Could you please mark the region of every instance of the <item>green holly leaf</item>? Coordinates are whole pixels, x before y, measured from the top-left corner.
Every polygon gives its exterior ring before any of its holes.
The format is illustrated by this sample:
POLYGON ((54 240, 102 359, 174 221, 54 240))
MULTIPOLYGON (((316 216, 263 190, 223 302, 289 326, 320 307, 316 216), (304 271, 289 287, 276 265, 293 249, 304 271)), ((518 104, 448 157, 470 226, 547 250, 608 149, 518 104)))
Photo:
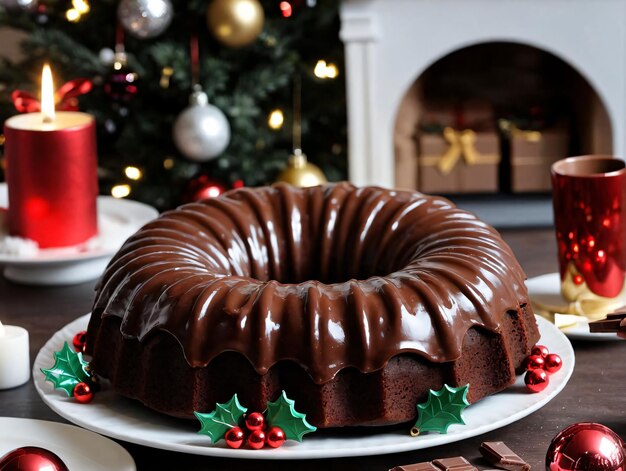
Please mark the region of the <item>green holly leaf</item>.
POLYGON ((241 419, 244 415, 247 409, 240 404, 238 400, 237 393, 226 403, 220 404, 216 404, 216 409, 210 413, 205 413, 193 412, 201 424, 201 428, 198 433, 207 435, 211 438, 212 444, 223 438, 228 430, 238 425, 241 419))
POLYGON ((466 397, 469 388, 469 384, 456 388, 451 387, 446 384, 438 391, 430 390, 428 399, 425 403, 417 405, 418 413, 418 419, 411 431, 412 436, 416 436, 423 432, 433 431, 440 433, 446 433, 449 426, 453 424, 465 424, 461 414, 465 408, 470 405, 466 397))
POLYGON ((91 376, 86 370, 88 363, 82 359, 82 353, 76 351, 65 342, 63 347, 60 351, 54 352, 55 365, 49 369, 41 369, 41 371, 46 377, 46 381, 52 382, 55 389, 61 389, 65 391, 69 397, 72 397, 74 388, 78 383, 87 381, 91 376))
POLYGON ((267 407, 266 419, 269 426, 276 426, 281 428, 284 432, 287 439, 292 439, 301 442, 304 434, 316 431, 316 427, 309 424, 306 420, 305 414, 300 413, 295 410, 295 402, 287 397, 285 391, 283 391, 277 401, 273 402, 268 402, 267 407))

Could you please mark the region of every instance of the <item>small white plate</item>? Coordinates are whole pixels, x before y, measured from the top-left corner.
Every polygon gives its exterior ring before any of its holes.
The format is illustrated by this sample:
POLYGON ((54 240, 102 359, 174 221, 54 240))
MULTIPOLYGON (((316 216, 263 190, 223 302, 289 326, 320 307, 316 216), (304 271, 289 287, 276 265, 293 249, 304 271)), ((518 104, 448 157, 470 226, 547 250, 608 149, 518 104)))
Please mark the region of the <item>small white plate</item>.
POLYGON ((71 422, 96 432, 118 439, 156 448, 194 454, 221 457, 249 459, 313 459, 360 456, 394 453, 432 447, 473 437, 504 426, 521 419, 544 406, 564 388, 573 371, 575 359, 570 342, 554 325, 542 318, 537 318, 541 336, 540 342, 563 359, 563 368, 550 377, 550 383, 544 391, 534 394, 527 391, 521 375, 510 389, 482 400, 466 409, 463 414, 466 425, 452 425, 447 434, 425 434, 412 438, 406 429, 376 433, 375 429, 362 433, 344 431, 340 434, 329 431, 318 432, 307 436, 302 443, 288 441, 281 448, 256 450, 227 448, 223 440, 212 446, 208 437, 196 434, 200 423, 173 419, 150 410, 139 403, 123 398, 108 390, 105 383, 89 405, 82 405, 69 398, 61 391, 55 391, 51 383, 45 381, 39 368, 49 368, 53 362, 53 352, 61 349, 64 341, 71 341, 76 332, 86 329, 89 316, 86 315, 74 321, 55 334, 42 348, 36 358, 33 369, 35 387, 45 403, 54 411, 71 422))
MULTIPOLYGON (((94 279, 100 276, 109 261, 126 239, 146 223, 158 216, 158 211, 151 206, 134 201, 99 195, 97 202, 98 219, 100 228, 99 239, 93 244, 86 244, 82 247, 40 249, 35 256, 20 256, 0 253, 0 263, 5 265, 4 274, 6 278, 19 283, 38 285, 63 285, 74 284, 94 279)), ((0 207, 8 207, 8 194, 6 184, 0 182, 0 207)))
POLYGON ((43 448, 53 452, 63 461, 70 470, 110 471, 136 471, 135 463, 129 453, 122 447, 113 441, 95 433, 70 425, 40 420, 0 417, 0 458, 16 448, 27 446, 34 446, 43 448))
MULTIPOLYGON (((536 301, 544 305, 555 306, 566 305, 567 303, 561 295, 560 276, 558 273, 550 273, 528 279, 526 283, 531 300, 536 301)), ((589 329, 589 322, 585 319, 581 319, 579 323, 571 327, 563 328, 560 330, 569 338, 574 340, 595 341, 624 341, 614 333, 591 333, 589 329)))

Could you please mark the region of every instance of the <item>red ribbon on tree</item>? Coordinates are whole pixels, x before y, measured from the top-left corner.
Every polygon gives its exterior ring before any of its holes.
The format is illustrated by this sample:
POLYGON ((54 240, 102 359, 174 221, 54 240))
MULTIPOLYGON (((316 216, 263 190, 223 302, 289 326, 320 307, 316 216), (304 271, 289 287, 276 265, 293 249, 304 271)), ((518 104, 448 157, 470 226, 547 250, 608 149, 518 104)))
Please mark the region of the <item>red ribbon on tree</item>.
MULTIPOLYGON (((78 97, 87 93, 93 88, 93 84, 92 80, 85 78, 78 78, 67 82, 59 88, 55 94, 55 108, 60 111, 78 111, 78 97)), ((13 103, 18 112, 23 113, 38 112, 42 109, 40 101, 28 92, 21 90, 15 90, 11 95, 13 103)))

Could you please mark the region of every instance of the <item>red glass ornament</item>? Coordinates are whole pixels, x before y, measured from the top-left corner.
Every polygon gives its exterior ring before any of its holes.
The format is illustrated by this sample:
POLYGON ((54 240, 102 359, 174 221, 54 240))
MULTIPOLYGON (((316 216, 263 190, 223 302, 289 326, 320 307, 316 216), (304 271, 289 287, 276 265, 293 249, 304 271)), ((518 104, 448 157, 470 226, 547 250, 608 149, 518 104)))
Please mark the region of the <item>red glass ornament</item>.
POLYGON ((287 18, 291 17, 293 13, 293 9, 291 3, 288 1, 281 1, 279 5, 280 10, 283 17, 287 18))
POLYGON ((243 430, 239 427, 234 427, 226 432, 225 437, 226 444, 231 448, 237 449, 241 447, 244 441, 245 437, 243 430))
POLYGON ((265 433, 260 429, 251 432, 247 439, 248 446, 254 449, 260 449, 264 446, 265 442, 265 433))
POLYGON ((11 451, 0 458, 0 471, 38 471, 42 470, 51 471, 68 471, 67 467, 60 457, 48 450, 38 447, 29 446, 27 447, 21 447, 11 451))
POLYGON ((265 420, 263 415, 259 412, 255 412, 248 414, 245 420, 245 424, 249 431, 253 431, 258 430, 262 430, 265 424, 265 420))
POLYGON ((542 369, 534 369, 527 372, 524 379, 527 387, 531 392, 536 393, 543 391, 547 387, 549 383, 549 378, 546 372, 542 369))
POLYGON ((542 369, 544 368, 545 360, 543 356, 534 354, 536 355, 531 355, 527 357, 524 361, 523 366, 525 370, 542 369))
POLYGON ((622 160, 603 156, 586 156, 564 159, 554 164, 552 168, 553 203, 558 246, 561 280, 565 279, 569 264, 573 263, 577 273, 573 278, 574 284, 579 285, 585 282, 590 291, 598 295, 611 298, 616 297, 622 290, 626 276, 626 242, 623 236, 626 231, 626 169, 622 160), (586 245, 591 250, 581 250, 579 246, 586 245))
POLYGON ((73 337, 73 341, 72 342, 74 347, 77 352, 83 352, 85 348, 86 340, 86 336, 87 332, 85 331, 80 331, 73 337))
POLYGON ((129 69, 126 65, 122 65, 120 69, 116 70, 113 70, 107 78, 103 86, 104 91, 113 101, 117 102, 128 103, 137 95, 138 91, 138 85, 137 87, 138 78, 137 74, 129 69))
POLYGON ((94 395, 92 389, 88 384, 82 382, 77 384, 74 388, 73 392, 73 396, 77 402, 84 404, 92 401, 94 395))
POLYGON ((578 423, 569 426, 558 434, 552 441, 546 454, 546 471, 626 471, 626 462, 624 448, 624 443, 620 437, 610 429, 600 424, 594 423, 578 423))
POLYGON ((222 182, 205 174, 202 174, 191 179, 188 183, 184 198, 184 202, 194 202, 206 199, 218 197, 227 190, 227 186, 222 182))
POLYGON ((531 355, 538 355, 544 358, 549 354, 549 351, 547 347, 542 345, 535 345, 531 350, 531 355))
POLYGON ((267 432, 266 437, 266 444, 273 448, 277 448, 281 446, 285 442, 286 438, 284 431, 279 427, 274 426, 270 428, 267 432))
POLYGON ((555 373, 561 369, 562 365, 562 361, 561 357, 557 354, 551 353, 545 359, 544 370, 550 374, 555 373))

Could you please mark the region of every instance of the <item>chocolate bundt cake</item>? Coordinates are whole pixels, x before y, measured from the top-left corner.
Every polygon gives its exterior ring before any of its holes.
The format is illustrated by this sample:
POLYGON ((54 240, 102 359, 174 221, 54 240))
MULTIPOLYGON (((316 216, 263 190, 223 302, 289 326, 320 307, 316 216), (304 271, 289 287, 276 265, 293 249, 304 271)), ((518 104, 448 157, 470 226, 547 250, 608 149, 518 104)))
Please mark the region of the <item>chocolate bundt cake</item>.
POLYGON ((193 417, 193 411, 212 411, 217 402, 226 402, 237 392, 241 403, 254 410, 262 410, 284 390, 312 424, 321 427, 394 424, 415 419, 417 402, 425 400, 429 389, 470 384, 468 399, 472 402, 502 390, 515 382, 515 372, 540 336, 524 285, 525 275, 508 246, 494 229, 442 198, 406 191, 393 191, 373 187, 359 188, 343 183, 300 190, 286 185, 231 191, 218 198, 182 206, 147 224, 126 242, 108 266, 97 287, 97 294, 88 330, 87 353, 93 356, 92 367, 99 375, 109 379, 114 390, 161 412, 179 417, 193 417))

